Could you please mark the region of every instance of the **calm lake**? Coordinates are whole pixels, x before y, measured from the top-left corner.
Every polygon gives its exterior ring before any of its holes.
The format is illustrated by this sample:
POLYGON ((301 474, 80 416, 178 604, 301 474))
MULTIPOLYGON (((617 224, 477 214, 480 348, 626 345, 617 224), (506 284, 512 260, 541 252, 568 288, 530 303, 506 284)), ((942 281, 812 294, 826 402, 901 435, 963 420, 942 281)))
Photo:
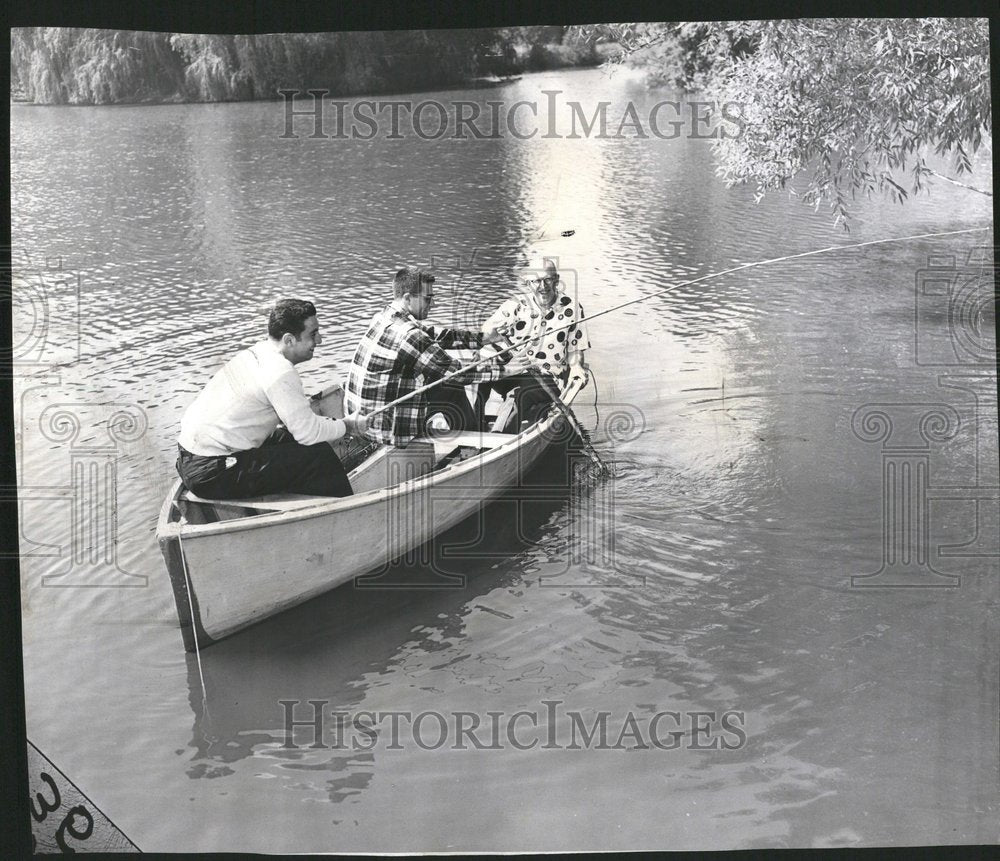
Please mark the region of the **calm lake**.
MULTIPOLYGON (((748 263, 836 245, 991 225, 991 199, 944 183, 904 206, 859 200, 851 235, 785 193, 754 204, 752 188, 727 189, 715 175, 709 140, 692 136, 689 119, 675 139, 571 137, 565 105, 549 138, 543 90, 619 116, 630 99, 644 123, 652 106, 677 94, 648 91, 626 75, 590 70, 529 75, 502 88, 393 97, 541 106, 517 115, 535 137, 310 139, 311 120, 296 119, 297 139, 285 139, 282 103, 63 108, 12 106, 12 186, 22 598, 28 736, 144 851, 314 851, 680 849, 997 842, 998 423, 992 316, 955 293, 992 268, 975 247, 992 245, 992 231, 851 249, 764 266, 661 292, 678 282, 748 263), (650 299, 589 323, 595 379, 573 407, 604 457, 617 463, 615 480, 497 504, 452 535, 475 549, 441 563, 466 576, 462 588, 364 590, 343 587, 202 652, 202 669, 184 650, 154 526, 171 481, 180 414, 227 357, 262 336, 266 304, 284 294, 315 300, 325 341, 302 371, 308 392, 342 377, 368 318, 389 299, 392 272, 404 263, 436 267, 436 320, 472 327, 510 293, 513 261, 531 239, 577 233, 551 245, 589 315, 634 298, 650 299), (440 744, 436 718, 391 746, 387 721, 370 749, 314 748, 308 726, 286 747, 284 701, 297 701, 295 720, 311 717, 310 699, 342 712, 473 713, 499 712, 500 745, 440 744), (888 567, 916 578, 911 589, 856 578, 888 567), (608 745, 578 738, 607 712, 608 745), (653 716, 661 713, 660 747, 648 744, 653 716), (899 529, 919 537, 899 550, 899 529)), ((558 451, 541 467, 540 484, 563 469, 558 451)), ((980 159, 974 184, 991 188, 989 158, 980 159)))

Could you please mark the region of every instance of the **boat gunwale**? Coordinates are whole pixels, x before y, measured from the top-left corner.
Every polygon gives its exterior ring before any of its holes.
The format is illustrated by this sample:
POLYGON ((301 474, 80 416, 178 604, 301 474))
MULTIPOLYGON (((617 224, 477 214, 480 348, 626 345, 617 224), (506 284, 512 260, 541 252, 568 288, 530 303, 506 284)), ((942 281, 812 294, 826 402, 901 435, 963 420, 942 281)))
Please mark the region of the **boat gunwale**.
MULTIPOLYGON (((160 544, 174 540, 183 535, 185 539, 214 536, 273 526, 279 523, 293 523, 380 504, 396 497, 407 495, 442 484, 511 455, 546 432, 562 416, 557 410, 518 434, 512 434, 509 441, 488 449, 459 462, 389 487, 374 488, 360 494, 344 497, 319 498, 315 505, 282 511, 276 510, 236 519, 200 524, 182 523, 178 520, 169 520, 183 486, 179 478, 175 481, 161 509, 156 528, 156 536, 160 544)), ((583 386, 570 385, 561 393, 564 404, 570 404, 583 386)), ((473 501, 486 502, 497 494, 493 493, 473 501)), ((240 500, 211 500, 215 502, 228 502, 239 505, 240 500)), ((485 489, 499 492, 509 485, 485 489)))

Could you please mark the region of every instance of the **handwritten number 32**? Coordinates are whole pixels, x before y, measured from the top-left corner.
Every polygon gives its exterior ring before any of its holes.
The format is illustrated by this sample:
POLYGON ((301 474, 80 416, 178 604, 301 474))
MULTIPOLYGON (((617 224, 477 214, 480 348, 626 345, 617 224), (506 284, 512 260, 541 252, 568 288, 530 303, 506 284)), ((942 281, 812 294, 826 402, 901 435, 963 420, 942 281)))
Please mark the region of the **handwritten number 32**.
MULTIPOLYGON (((94 822, 91 813, 82 805, 77 805, 69 809, 58 827, 55 835, 57 844, 64 853, 75 853, 75 849, 67 845, 65 835, 67 831, 74 838, 78 840, 85 840, 91 836, 94 822), (74 821, 76 816, 82 817, 85 821, 82 831, 77 829, 74 821)), ((55 783, 49 774, 42 772, 40 776, 41 780, 47 784, 53 795, 53 799, 50 803, 44 799, 41 793, 36 793, 36 798, 41 811, 37 809, 34 800, 31 801, 31 813, 36 822, 40 822, 47 818, 48 814, 59 809, 61 802, 61 796, 55 783)), ((36 839, 32 836, 33 851, 37 845, 36 839)))

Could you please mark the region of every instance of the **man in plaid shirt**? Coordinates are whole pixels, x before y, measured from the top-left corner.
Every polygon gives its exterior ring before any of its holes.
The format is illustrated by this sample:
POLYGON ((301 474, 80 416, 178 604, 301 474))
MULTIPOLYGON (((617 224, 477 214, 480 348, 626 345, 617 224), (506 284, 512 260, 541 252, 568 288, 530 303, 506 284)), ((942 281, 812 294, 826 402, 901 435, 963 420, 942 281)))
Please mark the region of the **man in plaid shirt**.
MULTIPOLYGON (((394 301, 374 316, 355 353, 348 376, 345 394, 345 406, 348 411, 368 414, 401 397, 462 367, 460 362, 447 354, 446 349, 480 349, 484 341, 483 333, 446 328, 440 330, 418 323, 427 317, 433 297, 434 276, 425 270, 404 268, 397 272, 394 281, 394 301)), ((465 393, 464 386, 498 379, 506 373, 518 373, 526 368, 521 360, 508 362, 505 355, 495 358, 493 362, 455 377, 388 410, 371 416, 367 436, 379 442, 404 447, 414 438, 426 434, 425 419, 436 412, 444 413, 452 430, 470 430, 478 427, 475 414, 465 393)))

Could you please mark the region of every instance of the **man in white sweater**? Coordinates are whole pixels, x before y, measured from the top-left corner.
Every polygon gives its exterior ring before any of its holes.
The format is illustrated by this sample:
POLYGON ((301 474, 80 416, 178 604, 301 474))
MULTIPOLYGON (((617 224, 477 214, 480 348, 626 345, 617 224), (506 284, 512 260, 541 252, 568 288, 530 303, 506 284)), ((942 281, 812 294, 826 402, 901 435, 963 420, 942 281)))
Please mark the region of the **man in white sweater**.
POLYGON ((361 436, 367 428, 367 419, 356 413, 339 420, 314 414, 294 366, 310 359, 321 340, 315 307, 311 302, 294 299, 278 300, 269 315, 268 338, 238 353, 213 377, 182 417, 177 468, 185 487, 199 496, 217 499, 237 499, 284 492, 340 497, 353 494, 345 470, 330 444, 348 433, 361 436))

